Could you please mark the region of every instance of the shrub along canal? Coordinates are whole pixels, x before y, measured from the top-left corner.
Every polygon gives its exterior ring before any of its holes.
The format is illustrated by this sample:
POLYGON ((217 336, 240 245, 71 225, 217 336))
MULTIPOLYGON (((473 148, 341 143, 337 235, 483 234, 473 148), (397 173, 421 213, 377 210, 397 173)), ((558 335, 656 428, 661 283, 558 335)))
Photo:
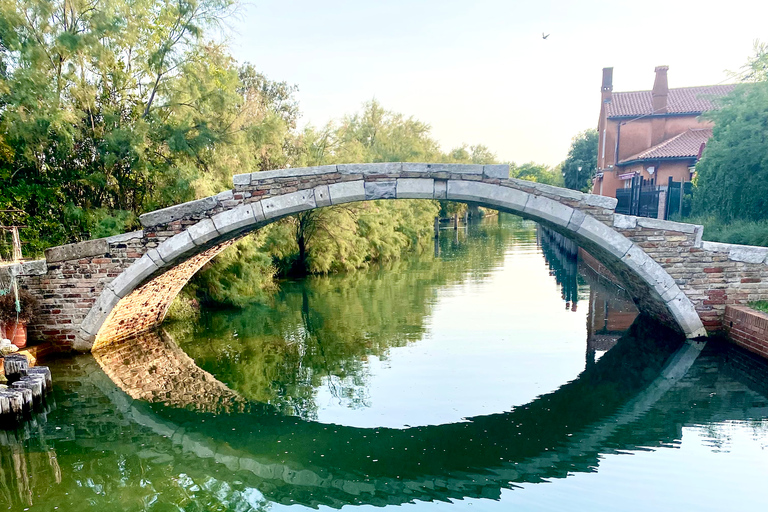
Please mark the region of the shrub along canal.
POLYGON ((637 312, 622 290, 573 258, 573 252, 533 224, 504 214, 465 229, 443 231, 434 251, 364 271, 284 283, 270 301, 237 311, 202 311, 198 322, 167 325, 161 330, 95 353, 50 361, 54 390, 46 407, 20 430, 0 432, 0 507, 16 510, 304 510, 310 508, 356 510, 401 506, 406 510, 462 509, 489 510, 722 510, 768 502, 762 487, 768 468, 768 365, 745 352, 711 340, 701 352, 637 312))

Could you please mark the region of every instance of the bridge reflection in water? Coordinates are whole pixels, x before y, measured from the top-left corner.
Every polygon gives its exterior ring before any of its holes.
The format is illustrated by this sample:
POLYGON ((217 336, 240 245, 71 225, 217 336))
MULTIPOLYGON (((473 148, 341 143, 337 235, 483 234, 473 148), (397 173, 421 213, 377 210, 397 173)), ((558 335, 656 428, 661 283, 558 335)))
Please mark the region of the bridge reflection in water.
MULTIPOLYGON (((235 395, 226 397, 240 412, 223 413, 221 396, 210 402, 196 385, 190 388, 183 403, 190 361, 185 355, 175 360, 166 354, 182 354, 170 339, 149 335, 133 346, 142 349, 108 351, 95 356, 121 388, 96 371, 91 376, 123 415, 165 437, 184 452, 225 465, 235 480, 244 478, 273 502, 339 506, 347 503, 383 505, 420 500, 443 500, 468 497, 498 498, 502 489, 525 483, 565 477, 575 472, 595 472, 602 454, 672 443, 681 438, 681 424, 673 414, 647 414, 652 408, 676 407, 691 401, 706 400, 709 387, 700 384, 713 378, 712 366, 723 364, 715 357, 695 358, 699 350, 641 316, 626 335, 594 365, 590 365, 576 380, 509 412, 471 418, 460 423, 401 429, 366 429, 319 423, 281 415, 260 404, 242 405, 235 395), (137 366, 152 367, 152 354, 163 353, 164 371, 145 374, 145 379, 127 378, 137 366), (219 414, 211 413, 212 403, 219 414), (166 401, 174 406, 158 406, 166 401)), ((715 407, 692 411, 687 421, 706 422, 712 418, 740 419, 765 413, 765 389, 751 389, 733 366, 733 356, 722 374, 730 387, 740 387, 740 403, 716 403, 715 407), (750 411, 756 404, 763 409, 750 411)))

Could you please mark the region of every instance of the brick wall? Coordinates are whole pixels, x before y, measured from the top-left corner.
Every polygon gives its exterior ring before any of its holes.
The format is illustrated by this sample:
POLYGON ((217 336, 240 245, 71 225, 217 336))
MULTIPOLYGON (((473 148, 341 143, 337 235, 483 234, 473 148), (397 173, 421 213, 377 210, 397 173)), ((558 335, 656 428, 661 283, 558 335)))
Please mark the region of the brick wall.
POLYGON ((727 335, 734 343, 750 351, 763 357, 768 358, 768 314, 760 312, 744 306, 739 306, 729 305, 725 307, 724 322, 724 328, 727 335))
POLYGON ((727 305, 745 305, 752 301, 768 300, 768 248, 708 242, 702 241, 703 227, 687 224, 630 217, 616 214, 614 223, 618 231, 634 242, 663 267, 693 304, 706 329, 711 332, 721 331, 723 324, 723 319, 727 305))

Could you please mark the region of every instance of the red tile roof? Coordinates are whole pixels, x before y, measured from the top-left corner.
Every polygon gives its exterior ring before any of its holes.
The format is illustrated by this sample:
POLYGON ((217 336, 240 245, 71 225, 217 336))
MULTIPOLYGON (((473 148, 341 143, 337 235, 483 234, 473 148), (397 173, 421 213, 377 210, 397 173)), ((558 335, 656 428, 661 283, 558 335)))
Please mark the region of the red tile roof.
MULTIPOLYGON (((722 85, 680 88, 669 89, 667 114, 699 114, 714 108, 711 98, 724 96, 732 91, 735 86, 731 85, 722 85)), ((607 105, 607 117, 633 117, 652 114, 652 91, 619 92, 613 93, 611 101, 607 105)))
POLYGON ((637 161, 667 159, 690 158, 694 158, 698 157, 702 145, 706 143, 712 135, 712 129, 690 129, 685 132, 664 141, 659 144, 641 152, 621 160, 619 165, 637 161))

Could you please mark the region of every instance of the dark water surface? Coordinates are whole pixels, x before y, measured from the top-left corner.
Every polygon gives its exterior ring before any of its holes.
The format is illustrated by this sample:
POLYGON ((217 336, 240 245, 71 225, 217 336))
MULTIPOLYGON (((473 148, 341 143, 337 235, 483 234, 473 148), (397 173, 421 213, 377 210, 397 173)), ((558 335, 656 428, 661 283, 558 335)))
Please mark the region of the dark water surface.
POLYGON ((16 510, 303 510, 307 508, 365 510, 386 506, 417 511, 439 509, 502 510, 764 510, 768 503, 764 488, 768 467, 768 365, 716 341, 700 349, 636 313, 623 291, 572 258, 571 250, 533 224, 505 216, 458 232, 444 231, 435 252, 364 272, 284 283, 272 301, 239 311, 205 311, 197 324, 176 324, 94 355, 51 361, 55 389, 46 411, 22 430, 0 432, 0 507, 16 510))

